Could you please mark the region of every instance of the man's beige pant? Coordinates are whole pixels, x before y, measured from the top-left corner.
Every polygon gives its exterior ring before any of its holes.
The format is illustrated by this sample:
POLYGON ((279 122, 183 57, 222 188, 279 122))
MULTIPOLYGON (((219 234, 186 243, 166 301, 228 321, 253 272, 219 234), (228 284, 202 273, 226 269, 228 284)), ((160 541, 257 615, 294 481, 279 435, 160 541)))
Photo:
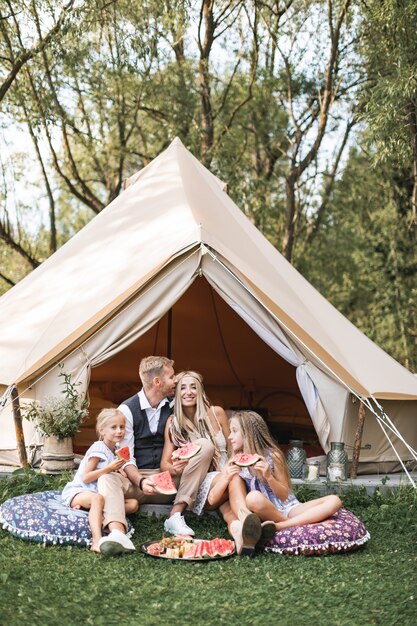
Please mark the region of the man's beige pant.
MULTIPOLYGON (((98 479, 98 491, 105 499, 103 514, 103 528, 107 527, 110 522, 121 522, 127 529, 127 523, 125 513, 125 499, 134 498, 143 503, 165 504, 174 501, 174 505, 185 502, 189 507, 194 502, 200 485, 207 474, 214 454, 214 447, 211 441, 204 439, 200 439, 193 442, 200 445, 201 449, 195 456, 190 459, 181 476, 173 478, 178 490, 176 496, 159 494, 151 495, 146 495, 137 487, 119 473, 114 472, 103 475, 98 479)), ((155 469, 140 469, 142 476, 149 476, 160 471, 155 469)))

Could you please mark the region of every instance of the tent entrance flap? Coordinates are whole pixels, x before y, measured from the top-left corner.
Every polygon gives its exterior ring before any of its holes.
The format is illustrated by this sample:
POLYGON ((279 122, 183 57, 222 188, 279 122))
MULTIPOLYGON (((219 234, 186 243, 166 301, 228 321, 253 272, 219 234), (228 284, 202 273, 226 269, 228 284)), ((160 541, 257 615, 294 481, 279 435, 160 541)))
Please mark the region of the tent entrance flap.
MULTIPOLYGON (((295 368, 271 349, 202 277, 195 280, 172 308, 172 354, 177 372, 186 369, 193 369, 202 372, 210 401, 227 409, 238 406, 266 409, 271 430, 280 442, 287 442, 292 438, 301 438, 317 448, 317 452, 322 453, 316 432, 298 387, 295 368)), ((92 368, 89 389, 90 397, 95 407, 99 409, 101 400, 116 405, 137 391, 139 387, 138 366, 141 358, 149 354, 166 354, 168 331, 168 314, 166 314, 139 338, 107 361, 92 368)))

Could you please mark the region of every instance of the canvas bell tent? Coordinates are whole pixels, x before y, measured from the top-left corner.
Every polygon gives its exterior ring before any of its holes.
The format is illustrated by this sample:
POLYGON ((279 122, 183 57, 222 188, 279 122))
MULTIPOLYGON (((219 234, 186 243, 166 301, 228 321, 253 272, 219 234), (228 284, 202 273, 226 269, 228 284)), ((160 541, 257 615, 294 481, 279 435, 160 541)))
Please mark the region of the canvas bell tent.
MULTIPOLYGON (((417 441, 417 379, 361 333, 326 300, 280 254, 251 223, 227 195, 224 184, 212 174, 176 138, 168 148, 131 179, 122 194, 52 256, 0 299, 0 381, 4 407, 0 415, 1 443, 0 462, 17 462, 11 390, 14 384, 21 406, 28 399, 60 393, 59 364, 89 393, 93 415, 100 407, 116 405, 139 388, 138 363, 147 354, 164 354, 174 359, 176 370, 193 369, 202 372, 210 399, 228 409, 250 406, 261 412, 280 441, 298 437, 327 453, 331 440, 353 445, 361 397, 367 404, 361 456, 363 464, 383 464, 384 470, 412 460, 417 441), (409 447, 393 433, 397 428, 409 447), (384 422, 383 410, 393 422, 384 422), (370 409, 377 406, 377 418, 370 409)), ((95 437, 91 424, 75 440, 81 447, 95 437)), ((24 423, 26 446, 33 444, 36 438, 30 424, 24 423)))

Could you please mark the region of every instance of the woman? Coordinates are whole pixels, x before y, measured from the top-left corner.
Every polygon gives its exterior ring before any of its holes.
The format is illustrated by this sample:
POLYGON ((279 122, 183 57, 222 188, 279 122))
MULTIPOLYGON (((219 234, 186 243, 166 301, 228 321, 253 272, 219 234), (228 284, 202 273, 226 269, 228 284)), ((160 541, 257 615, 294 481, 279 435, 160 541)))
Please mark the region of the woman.
MULTIPOLYGON (((174 413, 168 420, 165 430, 164 447, 161 462, 161 471, 169 470, 173 477, 180 475, 188 464, 188 460, 172 460, 172 454, 174 450, 190 442, 206 439, 212 443, 214 450, 210 471, 191 497, 193 501, 188 508, 199 516, 205 507, 210 507, 207 498, 213 482, 227 463, 228 453, 227 443, 230 432, 227 417, 224 410, 220 407, 211 405, 205 393, 201 374, 193 371, 184 371, 177 375, 177 382, 174 403, 174 413)), ((216 508, 227 499, 227 491, 213 502, 210 508, 216 508)))

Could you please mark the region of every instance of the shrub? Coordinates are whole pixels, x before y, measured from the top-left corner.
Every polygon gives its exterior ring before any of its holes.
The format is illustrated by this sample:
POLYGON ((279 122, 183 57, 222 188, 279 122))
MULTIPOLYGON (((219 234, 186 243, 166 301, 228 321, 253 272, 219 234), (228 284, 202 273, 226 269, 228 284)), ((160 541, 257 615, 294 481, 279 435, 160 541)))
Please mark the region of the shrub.
POLYGON ((62 391, 63 397, 57 397, 47 396, 42 402, 35 400, 27 404, 22 408, 22 412, 25 418, 33 422, 40 434, 47 437, 52 435, 60 439, 64 439, 68 437, 73 437, 78 430, 81 423, 88 416, 87 400, 78 393, 77 386, 81 383, 76 384, 71 381, 71 375, 61 371, 59 376, 64 378, 63 386, 64 390, 62 391))

